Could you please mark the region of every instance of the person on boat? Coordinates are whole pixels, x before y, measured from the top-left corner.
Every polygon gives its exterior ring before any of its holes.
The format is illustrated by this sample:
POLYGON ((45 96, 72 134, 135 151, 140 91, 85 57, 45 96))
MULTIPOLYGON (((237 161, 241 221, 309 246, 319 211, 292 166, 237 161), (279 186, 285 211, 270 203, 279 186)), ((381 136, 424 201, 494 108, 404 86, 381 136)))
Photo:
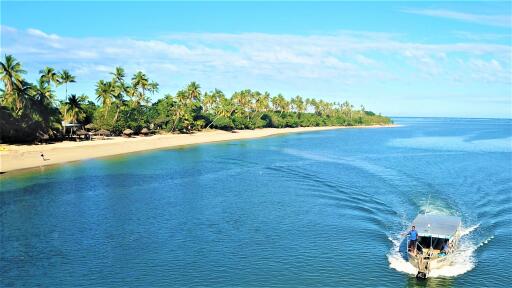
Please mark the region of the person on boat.
POLYGON ((441 252, 447 254, 449 249, 448 242, 449 241, 445 241, 442 247, 441 252))
POLYGON ((412 229, 406 235, 410 237, 409 242, 409 250, 414 254, 416 251, 416 247, 418 236, 418 234, 415 228, 415 226, 412 226, 412 229))

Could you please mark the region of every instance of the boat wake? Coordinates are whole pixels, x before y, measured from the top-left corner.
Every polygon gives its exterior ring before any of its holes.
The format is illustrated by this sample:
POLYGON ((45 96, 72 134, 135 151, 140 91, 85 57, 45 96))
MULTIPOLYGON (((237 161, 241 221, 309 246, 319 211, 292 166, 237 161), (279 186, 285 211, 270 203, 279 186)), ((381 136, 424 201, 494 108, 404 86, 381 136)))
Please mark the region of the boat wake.
MULTIPOLYGON (((478 230, 479 224, 467 228, 463 228, 462 235, 458 248, 454 253, 453 261, 450 264, 438 269, 432 269, 429 274, 429 277, 454 277, 465 273, 473 269, 476 265, 475 252, 478 248, 483 246, 494 238, 490 237, 479 243, 474 243, 469 237, 473 231, 478 230)), ((398 234, 388 238, 393 244, 391 251, 388 254, 389 267, 401 272, 412 275, 416 275, 417 269, 405 259, 405 251, 406 247, 400 247, 405 245, 403 245, 400 234, 398 234)))

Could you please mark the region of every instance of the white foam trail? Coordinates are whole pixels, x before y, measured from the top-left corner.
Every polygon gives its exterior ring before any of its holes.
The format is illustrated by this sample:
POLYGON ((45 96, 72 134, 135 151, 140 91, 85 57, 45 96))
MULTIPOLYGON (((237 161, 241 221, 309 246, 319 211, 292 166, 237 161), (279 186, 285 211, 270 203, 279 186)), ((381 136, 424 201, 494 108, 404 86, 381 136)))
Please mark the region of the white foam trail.
POLYGON ((436 201, 435 197, 430 199, 425 199, 421 200, 419 204, 420 208, 420 213, 424 213, 438 215, 451 215, 451 209, 448 207, 442 202, 436 201))
POLYGON ((450 264, 438 269, 432 269, 430 272, 429 277, 454 277, 465 273, 471 270, 475 267, 476 261, 474 258, 474 252, 478 247, 469 241, 461 241, 458 248, 454 253, 452 258, 453 260, 450 264))
POLYGON ((461 233, 461 237, 469 234, 475 230, 480 226, 480 224, 476 224, 476 225, 471 226, 467 228, 464 228, 463 226, 461 233))
POLYGON ((389 264, 390 262, 389 267, 394 269, 400 272, 406 273, 412 275, 416 275, 417 271, 417 270, 414 266, 404 259, 399 250, 400 244, 401 243, 400 236, 397 237, 399 238, 394 238, 394 239, 390 237, 388 239, 393 242, 393 246, 390 252, 387 256, 388 258, 389 264))
MULTIPOLYGON (((481 225, 477 224, 466 228, 462 228, 462 236, 457 249, 453 255, 452 261, 450 264, 438 269, 432 269, 430 272, 429 277, 454 277, 465 273, 473 269, 476 265, 475 252, 478 248, 486 244, 494 238, 494 236, 492 236, 483 241, 478 244, 473 243, 468 237, 463 237, 469 235, 481 225)), ((402 255, 399 251, 399 247, 401 242, 399 234, 394 238, 389 238, 393 245, 392 249, 388 255, 389 267, 401 272, 416 276, 417 269, 404 259, 402 255)))

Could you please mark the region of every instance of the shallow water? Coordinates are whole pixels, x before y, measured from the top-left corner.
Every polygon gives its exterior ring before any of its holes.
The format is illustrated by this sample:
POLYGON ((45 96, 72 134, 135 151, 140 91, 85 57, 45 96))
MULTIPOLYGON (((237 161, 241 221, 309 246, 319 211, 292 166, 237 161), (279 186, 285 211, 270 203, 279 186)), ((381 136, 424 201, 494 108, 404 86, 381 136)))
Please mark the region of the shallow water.
POLYGON ((0 198, 0 286, 97 286, 108 287, 131 286, 263 286, 438 287, 499 287, 510 282, 512 247, 512 120, 415 118, 399 118, 394 121, 404 127, 380 129, 346 129, 195 146, 174 150, 162 150, 69 164, 16 176, 2 175, 0 198), (426 209, 429 193, 431 198, 428 208, 433 213, 447 213, 461 216, 466 234, 462 240, 459 260, 454 266, 434 272, 436 277, 420 283, 410 274, 415 272, 399 255, 399 236, 418 212, 426 209))

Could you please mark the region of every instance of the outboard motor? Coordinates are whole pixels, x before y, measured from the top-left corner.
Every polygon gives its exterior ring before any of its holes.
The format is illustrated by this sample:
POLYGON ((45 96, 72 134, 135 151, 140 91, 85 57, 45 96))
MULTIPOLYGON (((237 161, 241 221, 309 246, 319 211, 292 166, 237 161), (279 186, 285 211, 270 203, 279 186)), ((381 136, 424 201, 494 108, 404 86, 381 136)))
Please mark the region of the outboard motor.
POLYGON ((416 278, 420 280, 424 280, 427 279, 427 275, 426 272, 421 272, 419 271, 416 276, 416 278))

